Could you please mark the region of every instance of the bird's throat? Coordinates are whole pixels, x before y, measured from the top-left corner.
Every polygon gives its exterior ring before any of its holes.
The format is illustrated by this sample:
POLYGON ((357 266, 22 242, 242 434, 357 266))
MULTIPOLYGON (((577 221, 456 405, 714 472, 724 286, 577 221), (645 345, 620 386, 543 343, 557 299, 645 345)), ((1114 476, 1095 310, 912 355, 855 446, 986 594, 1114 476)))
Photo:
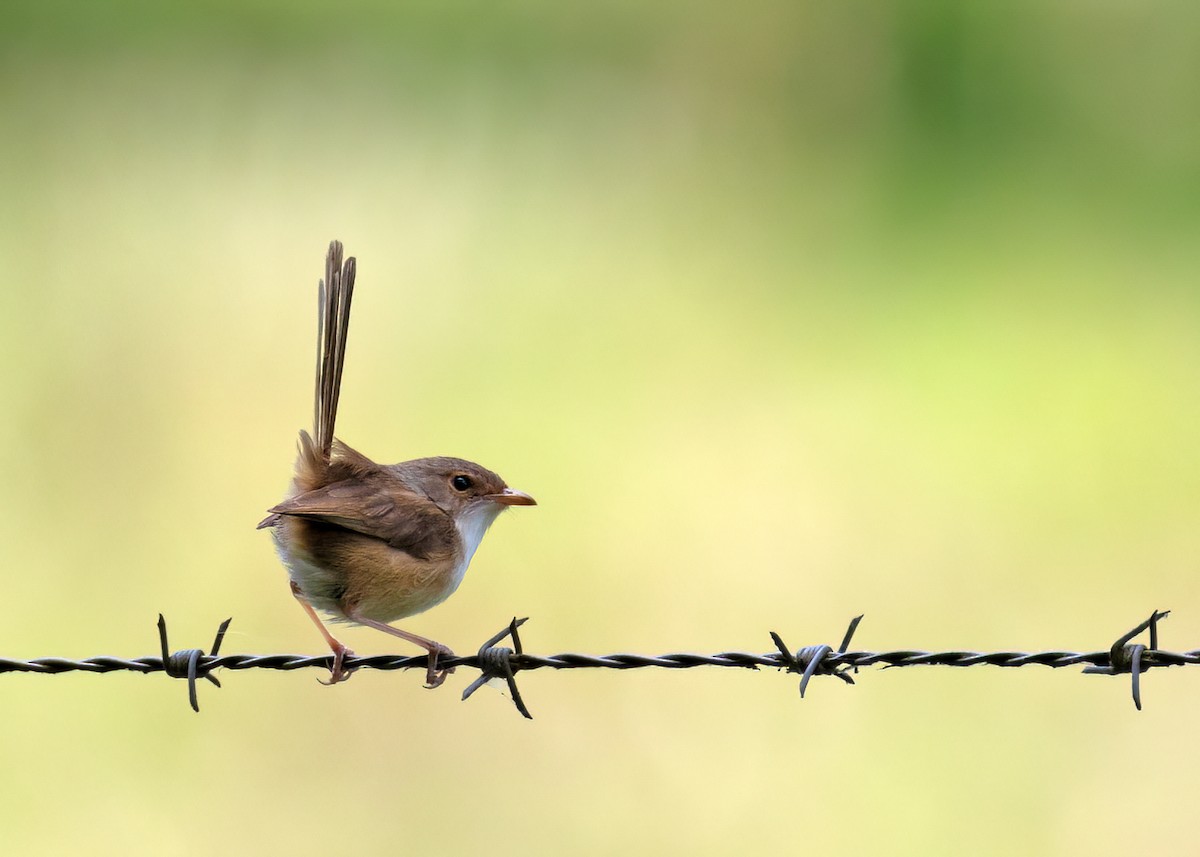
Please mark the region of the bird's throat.
POLYGON ((488 528, 504 508, 502 505, 484 500, 473 503, 461 511, 454 522, 462 540, 463 553, 456 576, 460 581, 488 528))

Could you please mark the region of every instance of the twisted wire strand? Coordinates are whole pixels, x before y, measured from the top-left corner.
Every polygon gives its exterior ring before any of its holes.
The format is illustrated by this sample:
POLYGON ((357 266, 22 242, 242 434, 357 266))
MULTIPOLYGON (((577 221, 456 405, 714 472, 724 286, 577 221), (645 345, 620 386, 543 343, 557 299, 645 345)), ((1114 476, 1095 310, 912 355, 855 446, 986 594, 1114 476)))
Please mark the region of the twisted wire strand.
MULTIPOLYGON (((541 669, 688 669, 700 667, 773 668, 801 674, 800 691, 802 698, 813 675, 829 675, 853 685, 852 673, 863 667, 881 665, 884 669, 915 666, 973 667, 982 665, 1011 668, 1039 665, 1055 669, 1083 665, 1085 673, 1131 676, 1132 699, 1141 710, 1140 674, 1151 668, 1200 664, 1200 650, 1173 652, 1158 649, 1158 623, 1169 613, 1155 610, 1148 619, 1120 637, 1108 650, 1088 652, 1051 651, 1037 652, 997 652, 896 650, 885 652, 847 651, 862 617, 853 618, 837 650, 828 645, 809 646, 792 651, 775 631, 770 635, 778 651, 764 654, 731 651, 713 654, 681 653, 650 655, 623 653, 604 655, 569 653, 539 655, 524 653, 518 630, 526 619, 515 619, 484 643, 474 655, 442 657, 439 664, 444 670, 459 666, 478 669, 480 674, 463 693, 464 701, 483 684, 495 679, 505 681, 515 707, 524 717, 532 719, 515 680, 517 673, 541 669), (1149 645, 1130 643, 1141 632, 1149 632, 1149 645), (513 648, 498 645, 508 637, 513 648)), ((333 656, 218 654, 231 619, 221 623, 209 653, 193 648, 170 653, 165 620, 160 614, 158 624, 162 656, 129 659, 101 656, 82 659, 44 658, 21 660, 0 658, 0 673, 62 674, 69 672, 107 673, 125 671, 144 673, 162 672, 187 681, 191 707, 198 712, 197 681, 202 678, 220 688, 214 669, 244 670, 267 669, 287 671, 312 668, 333 669, 333 656)), ((347 670, 370 669, 389 671, 428 667, 427 655, 348 657, 343 665, 347 670)))
MULTIPOLYGON (((1083 665, 1106 668, 1114 666, 1110 650, 1087 652, 1054 651, 1034 652, 996 652, 895 650, 883 652, 855 651, 829 654, 824 661, 827 666, 857 668, 880 665, 892 668, 919 666, 973 667, 988 666, 1015 668, 1036 665, 1057 668, 1083 665)), ((562 653, 550 655, 513 654, 509 660, 514 672, 544 669, 609 669, 624 670, 650 668, 687 669, 702 667, 787 668, 791 666, 780 653, 723 652, 714 654, 672 653, 658 655, 562 653)), ((127 659, 109 656, 97 656, 78 660, 50 657, 21 660, 0 658, 0 673, 62 674, 71 672, 108 673, 122 671, 148 673, 164 671, 163 658, 155 656, 127 659)), ((332 665, 332 655, 266 654, 235 654, 200 657, 199 666, 205 672, 217 669, 242 670, 262 669, 288 671, 312 668, 329 669, 332 665)), ((346 658, 346 668, 390 671, 427 668, 427 656, 380 655, 346 658)), ((1143 667, 1200 665, 1200 650, 1177 652, 1147 649, 1142 656, 1143 667)), ((474 654, 440 659, 442 666, 481 668, 481 656, 474 654)))

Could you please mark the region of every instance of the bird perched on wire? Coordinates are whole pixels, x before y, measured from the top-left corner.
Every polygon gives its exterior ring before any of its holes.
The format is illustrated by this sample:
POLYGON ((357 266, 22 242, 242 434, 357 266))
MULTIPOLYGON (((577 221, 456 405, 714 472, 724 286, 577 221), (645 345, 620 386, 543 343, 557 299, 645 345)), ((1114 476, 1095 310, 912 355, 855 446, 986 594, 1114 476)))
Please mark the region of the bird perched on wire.
POLYGON ((537 504, 529 494, 510 488, 497 474, 473 462, 451 457, 426 458, 381 466, 333 437, 356 272, 356 258, 343 259, 342 243, 333 240, 328 250, 325 279, 319 283, 319 317, 313 436, 301 430, 294 477, 286 499, 273 507, 257 528, 271 528, 277 549, 290 577, 292 593, 320 631, 334 655, 329 685, 350 677, 343 661, 353 653, 333 636, 317 614, 318 609, 336 620, 371 627, 421 646, 429 653, 426 687, 441 685, 448 671, 438 667, 439 657, 454 655, 445 645, 388 624, 435 607, 456 591, 488 527, 506 507, 537 504))

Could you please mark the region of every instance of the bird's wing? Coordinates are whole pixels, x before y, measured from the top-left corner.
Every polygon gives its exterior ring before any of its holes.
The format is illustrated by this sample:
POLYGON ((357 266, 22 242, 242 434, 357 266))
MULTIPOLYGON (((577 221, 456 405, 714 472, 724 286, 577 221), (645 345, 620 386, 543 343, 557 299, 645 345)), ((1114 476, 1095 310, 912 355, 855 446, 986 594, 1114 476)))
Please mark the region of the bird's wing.
POLYGON ((297 517, 327 523, 381 540, 418 558, 424 558, 446 546, 446 542, 455 532, 452 520, 428 498, 390 480, 370 479, 350 479, 330 484, 289 498, 269 510, 274 515, 297 517))

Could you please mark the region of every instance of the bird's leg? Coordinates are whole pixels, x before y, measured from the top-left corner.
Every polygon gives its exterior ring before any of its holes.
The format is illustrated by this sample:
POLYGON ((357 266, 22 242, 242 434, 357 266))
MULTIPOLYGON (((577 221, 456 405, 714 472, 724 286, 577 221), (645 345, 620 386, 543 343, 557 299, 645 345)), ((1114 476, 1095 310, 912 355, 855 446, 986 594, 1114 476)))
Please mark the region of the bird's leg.
POLYGON ((293 595, 318 629, 334 654, 334 662, 332 667, 330 680, 326 682, 318 679, 322 684, 332 685, 349 679, 353 671, 344 669, 343 664, 346 655, 353 656, 354 652, 349 649, 332 635, 318 616, 312 606, 303 594, 296 582, 291 581, 291 590, 293 595))
POLYGON ((441 685, 445 680, 446 676, 454 671, 454 666, 441 671, 437 667, 439 656, 453 657, 454 653, 445 645, 413 633, 404 631, 382 622, 370 619, 354 612, 350 612, 346 615, 353 621, 403 639, 423 648, 429 653, 426 683, 425 687, 432 689, 441 685))

